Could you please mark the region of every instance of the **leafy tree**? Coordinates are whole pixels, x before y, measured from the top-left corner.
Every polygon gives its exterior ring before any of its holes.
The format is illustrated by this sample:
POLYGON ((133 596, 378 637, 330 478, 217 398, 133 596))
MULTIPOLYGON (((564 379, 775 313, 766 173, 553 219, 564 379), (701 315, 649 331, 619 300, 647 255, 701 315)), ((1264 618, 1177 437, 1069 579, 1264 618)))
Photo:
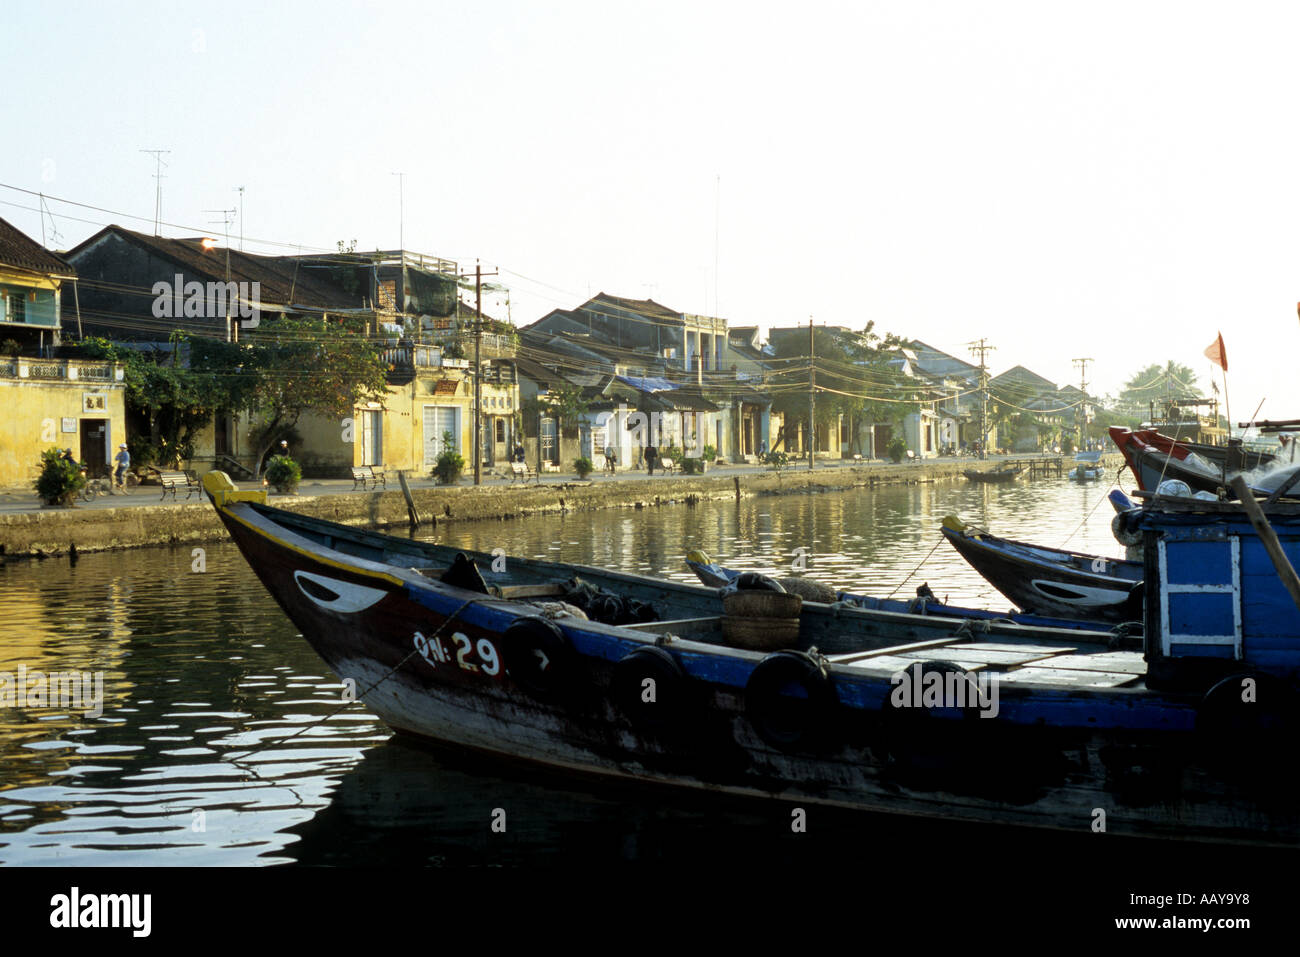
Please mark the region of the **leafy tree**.
POLYGON ((157 462, 164 467, 177 468, 193 456, 195 434, 210 423, 213 415, 228 402, 225 385, 217 375, 182 364, 179 360, 180 347, 186 342, 186 336, 177 329, 170 337, 171 348, 168 352, 131 350, 98 337, 84 340, 77 350, 86 356, 124 364, 125 401, 129 410, 147 425, 149 436, 148 445, 157 451, 157 462))
POLYGON ((1188 367, 1170 360, 1165 365, 1153 364, 1142 369, 1127 381, 1120 394, 1116 409, 1121 414, 1142 419, 1150 418, 1153 402, 1156 415, 1164 414, 1164 405, 1170 401, 1200 398, 1201 392, 1195 373, 1188 367))
POLYGON ((563 431, 572 435, 582 416, 589 411, 589 402, 583 397, 580 389, 572 386, 564 386, 550 391, 546 394, 525 400, 521 404, 523 414, 529 421, 535 421, 538 415, 556 419, 563 431))
MULTIPOLYGON (((818 425, 827 426, 842 414, 849 417, 852 448, 856 448, 859 422, 864 419, 877 422, 898 422, 909 409, 906 402, 918 398, 918 386, 889 364, 903 341, 889 333, 882 338, 874 329, 874 322, 869 322, 861 332, 845 334, 844 330, 814 326, 813 341, 815 384, 817 389, 814 413, 818 425)), ((770 382, 773 399, 772 412, 785 414, 786 432, 793 432, 807 419, 809 386, 808 335, 806 329, 774 330, 771 342, 778 368, 770 382)))
POLYGON ((194 362, 224 382, 229 411, 247 410, 256 420, 254 476, 260 475, 261 463, 272 446, 306 414, 349 418, 359 404, 385 399, 389 367, 371 343, 344 322, 288 317, 264 322, 248 338, 237 343, 205 342, 202 354, 194 362))

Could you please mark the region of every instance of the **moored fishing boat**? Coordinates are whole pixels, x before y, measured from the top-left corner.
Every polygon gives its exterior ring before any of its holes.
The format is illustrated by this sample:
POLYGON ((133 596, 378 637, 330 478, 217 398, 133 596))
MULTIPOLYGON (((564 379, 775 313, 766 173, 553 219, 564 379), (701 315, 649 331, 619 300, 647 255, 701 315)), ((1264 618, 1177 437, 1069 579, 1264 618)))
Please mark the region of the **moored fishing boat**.
POLYGON ((970 481, 985 483, 1000 483, 1014 481, 1023 469, 1019 467, 999 467, 1001 468, 986 471, 972 470, 963 470, 963 475, 970 481))
MULTIPOLYGON (((819 583, 812 585, 827 592, 826 597, 812 598, 815 593, 806 587, 809 579, 793 579, 794 584, 805 586, 797 589, 804 599, 847 603, 863 609, 952 618, 958 621, 1008 621, 1033 627, 1048 627, 1097 632, 1106 636, 1100 640, 1111 641, 1123 634, 1140 636, 1142 627, 1140 611, 1126 620, 1129 627, 1120 632, 1116 630, 1114 620, 1106 621, 1096 618, 1082 617, 1081 613, 1060 617, 1010 610, 1004 612, 953 605, 940 601, 926 584, 918 588, 916 597, 905 599, 882 598, 838 590, 819 583)), ((704 585, 712 587, 725 587, 738 579, 745 572, 718 564, 701 551, 693 550, 687 555, 686 564, 704 585)), ((783 586, 790 587, 792 579, 777 579, 783 586)))
POLYGON ((940 529, 945 538, 980 575, 1023 610, 1035 614, 1102 622, 1139 621, 1142 617, 1142 563, 1050 548, 998 537, 963 523, 954 516, 946 516, 940 529))
MULTIPOLYGON (((1194 491, 1216 492, 1227 485, 1232 476, 1250 471, 1266 470, 1279 464, 1275 456, 1267 452, 1245 449, 1238 446, 1220 447, 1176 440, 1153 429, 1132 430, 1112 425, 1109 430, 1110 437, 1122 454, 1141 490, 1154 492, 1164 480, 1182 480, 1194 491)), ((1257 491, 1269 493, 1288 476, 1285 471, 1278 471, 1248 484, 1257 491)))
MULTIPOLYGON (((766 653, 728 644, 721 597, 712 589, 579 566, 459 554, 453 549, 356 529, 268 507, 263 492, 240 492, 222 473, 207 473, 203 484, 226 528, 271 594, 340 679, 354 679, 359 697, 397 732, 562 769, 761 798, 1046 827, 1095 830, 1100 812, 1107 832, 1292 844, 1299 833, 1295 800, 1274 801, 1275 789, 1259 767, 1218 766, 1233 755, 1213 731, 1266 713, 1233 710, 1231 696, 1208 697, 1193 681, 1165 690, 1149 687, 1142 653, 1112 650, 1079 632, 995 622, 975 624, 803 601, 789 646, 766 653)), ((1253 667, 1254 641, 1245 641, 1237 663, 1253 667)), ((1242 736, 1265 741, 1268 726, 1242 736)))
POLYGON ((1097 451, 1083 451, 1076 454, 1075 465, 1068 474, 1069 479, 1080 481, 1100 479, 1104 475, 1104 470, 1101 464, 1101 453, 1097 451))

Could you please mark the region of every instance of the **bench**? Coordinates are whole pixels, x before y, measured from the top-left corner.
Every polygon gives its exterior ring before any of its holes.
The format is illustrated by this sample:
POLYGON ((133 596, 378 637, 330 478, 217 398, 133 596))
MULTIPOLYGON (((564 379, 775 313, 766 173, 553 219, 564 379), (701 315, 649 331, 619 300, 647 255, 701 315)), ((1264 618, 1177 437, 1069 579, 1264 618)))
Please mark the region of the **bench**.
POLYGON ((660 456, 656 464, 665 472, 672 472, 678 469, 678 463, 674 458, 666 456, 660 456))
POLYGON ((353 491, 360 485, 364 490, 368 482, 371 489, 375 488, 382 484, 386 489, 386 469, 382 466, 352 466, 351 470, 354 481, 353 491))
POLYGON ((540 477, 524 462, 510 462, 511 474, 511 483, 517 478, 526 483, 531 477, 537 477, 540 483, 540 477))
POLYGON ((201 486, 196 473, 192 470, 155 470, 163 487, 162 498, 163 500, 170 491, 175 501, 177 489, 184 486, 187 490, 187 500, 193 494, 201 490, 201 486))

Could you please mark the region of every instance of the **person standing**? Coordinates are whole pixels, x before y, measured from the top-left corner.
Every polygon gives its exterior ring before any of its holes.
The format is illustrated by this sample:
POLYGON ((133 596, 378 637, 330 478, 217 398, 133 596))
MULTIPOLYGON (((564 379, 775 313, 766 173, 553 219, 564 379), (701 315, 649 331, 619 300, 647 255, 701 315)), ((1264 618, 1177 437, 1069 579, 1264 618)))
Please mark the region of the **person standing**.
POLYGON ((130 464, 130 458, 127 444, 123 443, 119 445, 119 451, 115 457, 114 460, 116 466, 114 474, 114 487, 126 492, 125 480, 125 476, 130 464))
POLYGON ((658 456, 656 447, 652 445, 646 447, 644 454, 645 461, 648 468, 648 474, 652 476, 654 472, 655 463, 658 456))

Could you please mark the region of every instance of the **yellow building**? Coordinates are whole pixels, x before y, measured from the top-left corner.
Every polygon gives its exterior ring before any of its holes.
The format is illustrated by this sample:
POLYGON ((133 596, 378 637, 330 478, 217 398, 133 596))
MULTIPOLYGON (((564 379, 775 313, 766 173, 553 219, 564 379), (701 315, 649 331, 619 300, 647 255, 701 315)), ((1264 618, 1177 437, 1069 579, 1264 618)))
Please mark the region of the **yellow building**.
MULTIPOLYGON (((294 427, 299 437, 290 450, 308 477, 348 477, 352 466, 376 465, 428 475, 444 448, 444 433, 451 433, 451 447, 465 457, 467 472, 472 470, 474 384, 469 360, 444 358, 438 346, 411 346, 410 364, 390 377, 390 387, 383 402, 371 402, 356 408, 351 416, 336 419, 315 415, 304 416, 294 427)), ((484 460, 489 465, 507 462, 512 443, 518 440, 513 425, 520 401, 513 363, 502 362, 489 366, 482 383, 484 460)), ((213 467, 231 469, 230 458, 250 466, 259 450, 250 447, 251 424, 247 416, 222 420, 197 435, 192 467, 201 470, 213 467)))
POLYGON ((41 452, 51 448, 71 448, 75 457, 88 465, 92 476, 107 475, 118 444, 126 442, 123 367, 102 361, 53 359, 60 338, 63 283, 76 280, 71 266, 0 218, 0 409, 0 488, 29 489, 39 472, 41 452))

